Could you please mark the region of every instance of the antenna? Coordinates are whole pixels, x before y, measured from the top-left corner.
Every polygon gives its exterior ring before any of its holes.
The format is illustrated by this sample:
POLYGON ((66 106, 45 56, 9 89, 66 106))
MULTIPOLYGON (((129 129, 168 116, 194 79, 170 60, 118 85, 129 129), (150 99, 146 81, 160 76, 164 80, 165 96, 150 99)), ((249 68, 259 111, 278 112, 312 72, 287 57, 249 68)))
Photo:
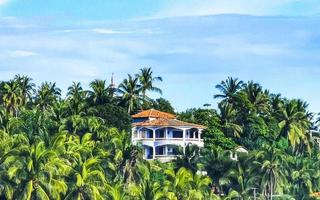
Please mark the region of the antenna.
POLYGON ((114 85, 114 73, 112 71, 111 81, 111 85, 114 85))

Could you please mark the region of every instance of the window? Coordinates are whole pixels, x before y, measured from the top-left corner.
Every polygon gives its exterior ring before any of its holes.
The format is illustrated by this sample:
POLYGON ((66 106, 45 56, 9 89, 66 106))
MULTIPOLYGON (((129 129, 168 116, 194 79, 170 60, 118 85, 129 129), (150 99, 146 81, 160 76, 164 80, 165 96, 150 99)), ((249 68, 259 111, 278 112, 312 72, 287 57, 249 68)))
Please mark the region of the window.
POLYGON ((165 155, 165 149, 162 145, 161 147, 158 147, 156 153, 156 155, 165 155))
POLYGON ((156 130, 156 138, 165 138, 165 134, 164 129, 159 129, 161 130, 156 130))
POLYGON ((183 132, 181 131, 172 131, 173 133, 173 138, 183 138, 183 132))

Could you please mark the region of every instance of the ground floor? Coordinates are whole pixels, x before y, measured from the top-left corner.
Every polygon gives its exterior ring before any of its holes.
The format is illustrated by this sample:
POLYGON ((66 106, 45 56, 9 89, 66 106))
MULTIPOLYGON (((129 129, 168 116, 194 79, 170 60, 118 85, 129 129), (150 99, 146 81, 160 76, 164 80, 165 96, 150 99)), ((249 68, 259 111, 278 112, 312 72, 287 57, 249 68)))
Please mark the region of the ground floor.
POLYGON ((180 155, 182 151, 181 149, 182 147, 175 145, 165 145, 153 147, 144 145, 143 147, 144 149, 144 158, 147 159, 154 159, 165 160, 169 160, 173 159, 178 155, 180 155))

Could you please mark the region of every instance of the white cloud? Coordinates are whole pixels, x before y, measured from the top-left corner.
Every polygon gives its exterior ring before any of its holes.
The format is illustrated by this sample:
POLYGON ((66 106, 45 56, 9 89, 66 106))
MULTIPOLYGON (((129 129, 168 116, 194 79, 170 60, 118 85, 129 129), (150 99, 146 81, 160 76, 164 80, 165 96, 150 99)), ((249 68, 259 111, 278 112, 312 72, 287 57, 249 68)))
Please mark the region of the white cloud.
POLYGON ((11 57, 15 58, 18 57, 27 57, 34 56, 38 55, 38 53, 30 51, 20 50, 14 50, 16 51, 12 51, 8 52, 10 58, 11 57))
MULTIPOLYGON (((294 3, 300 3, 300 0, 203 0, 199 1, 195 0, 188 1, 176 1, 172 3, 151 17, 160 18, 164 17, 187 16, 199 16, 204 15, 227 14, 236 14, 255 15, 259 16, 270 15, 282 15, 283 13, 287 14, 287 7, 289 7, 294 3)), ((305 0, 304 2, 306 6, 312 7, 314 3, 313 0, 305 0)), ((296 13, 299 15, 304 13, 296 13)), ((292 12, 296 12, 293 9, 292 12)))
POLYGON ((91 30, 93 31, 93 32, 101 34, 114 34, 129 33, 125 31, 121 31, 110 29, 100 28, 96 28, 91 30))
POLYGON ((2 5, 8 2, 8 0, 0 0, 0 5, 2 5))
POLYGON ((153 30, 149 29, 123 29, 119 30, 104 28, 92 28, 94 29, 90 29, 87 31, 91 31, 95 33, 102 34, 132 34, 136 33, 143 34, 152 34, 157 33, 153 30))
POLYGON ((288 55, 291 53, 290 49, 285 45, 287 44, 263 43, 262 41, 256 42, 252 42, 247 39, 236 36, 218 36, 206 39, 207 44, 212 45, 214 48, 211 47, 211 54, 222 57, 232 57, 248 55, 265 56, 281 56, 288 55))

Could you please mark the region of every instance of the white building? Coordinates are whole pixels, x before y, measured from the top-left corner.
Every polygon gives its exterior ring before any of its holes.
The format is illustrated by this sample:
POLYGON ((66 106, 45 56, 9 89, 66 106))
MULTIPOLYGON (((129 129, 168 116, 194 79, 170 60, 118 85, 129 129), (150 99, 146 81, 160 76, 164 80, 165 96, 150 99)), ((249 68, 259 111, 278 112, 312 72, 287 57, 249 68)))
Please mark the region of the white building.
POLYGON ((201 136, 202 130, 206 128, 205 126, 184 122, 176 119, 176 116, 172 114, 152 109, 150 109, 138 113, 132 116, 133 120, 132 129, 132 140, 133 144, 141 143, 144 148, 144 155, 145 159, 158 159, 163 161, 167 161, 172 159, 177 156, 177 147, 182 147, 185 151, 185 147, 189 144, 194 144, 203 147, 203 140, 201 136))

